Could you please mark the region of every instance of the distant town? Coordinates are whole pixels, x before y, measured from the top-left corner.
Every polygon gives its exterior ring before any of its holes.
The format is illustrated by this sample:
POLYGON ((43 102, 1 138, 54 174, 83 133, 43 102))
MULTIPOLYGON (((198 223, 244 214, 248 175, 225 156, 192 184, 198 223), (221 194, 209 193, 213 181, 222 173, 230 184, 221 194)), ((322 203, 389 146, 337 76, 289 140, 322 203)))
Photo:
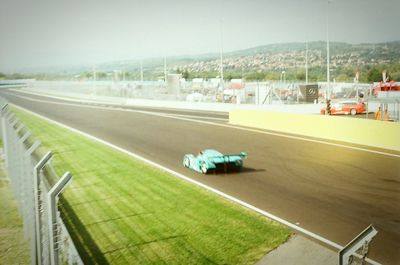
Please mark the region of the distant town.
MULTIPOLYGON (((250 81, 259 80, 280 80, 284 71, 286 80, 294 80, 301 81, 306 79, 305 69, 308 69, 309 81, 322 81, 326 79, 326 42, 319 42, 274 44, 256 47, 244 50, 223 53, 223 67, 224 79, 228 80, 238 78, 250 81)), ((116 77, 114 73, 118 72, 121 79, 128 80, 141 80, 142 76, 146 80, 164 80, 165 73, 180 73, 185 79, 202 78, 208 79, 220 77, 220 53, 213 54, 145 59, 141 62, 137 60, 130 60, 104 63, 97 65, 78 66, 73 68, 61 68, 10 74, 6 75, 0 73, 0 78, 30 78, 55 80, 59 79, 90 80, 109 80, 116 77)), ((386 70, 391 80, 400 81, 400 41, 395 42, 368 44, 353 44, 334 42, 330 43, 330 64, 332 80, 347 82, 352 81, 358 71, 361 82, 380 82, 382 71, 386 70)))

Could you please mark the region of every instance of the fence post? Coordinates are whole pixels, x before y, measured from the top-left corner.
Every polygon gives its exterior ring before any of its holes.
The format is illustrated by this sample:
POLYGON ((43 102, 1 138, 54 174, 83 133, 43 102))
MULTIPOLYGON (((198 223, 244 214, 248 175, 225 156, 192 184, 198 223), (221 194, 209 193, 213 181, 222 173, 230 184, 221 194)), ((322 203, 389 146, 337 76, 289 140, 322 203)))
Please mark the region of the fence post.
MULTIPOLYGON (((4 153, 5 155, 6 153, 7 145, 8 145, 7 141, 8 137, 7 138, 6 121, 6 117, 8 113, 8 102, 1 107, 1 121, 2 137, 4 149, 4 153)), ((7 160, 6 155, 5 156, 5 165, 7 165, 7 160)))
MULTIPOLYGON (((28 238, 28 228, 27 224, 28 220, 29 220, 27 216, 28 210, 28 204, 30 200, 33 200, 27 196, 27 187, 29 184, 29 177, 26 171, 24 166, 26 157, 23 155, 24 151, 24 143, 31 135, 30 131, 26 131, 24 135, 20 138, 18 140, 17 144, 17 148, 20 154, 19 156, 19 160, 20 164, 19 163, 20 171, 20 180, 21 180, 19 185, 20 187, 21 205, 20 210, 21 208, 21 216, 23 217, 24 229, 24 234, 25 238, 28 238)), ((18 129, 22 127, 24 127, 20 125, 15 132, 18 137, 18 129)))
POLYGON ((44 156, 36 165, 33 172, 34 176, 34 186, 35 204, 36 234, 36 246, 37 260, 37 264, 40 265, 42 264, 42 259, 41 254, 42 256, 41 243, 41 227, 39 203, 39 194, 40 176, 40 172, 52 157, 52 152, 47 152, 44 156))
MULTIPOLYGON (((30 214, 28 218, 30 221, 31 219, 30 227, 31 259, 31 263, 32 265, 36 265, 37 263, 37 252, 36 229, 35 220, 36 216, 35 211, 35 191, 34 189, 32 175, 29 175, 30 179, 29 184, 30 184, 27 188, 28 191, 29 189, 30 195, 29 208, 30 214)), ((29 148, 25 153, 26 162, 27 170, 32 171, 32 162, 30 158, 31 156, 37 149, 40 145, 40 141, 36 140, 29 148)))
POLYGON ((57 210, 56 199, 61 192, 66 186, 66 185, 70 183, 72 176, 69 172, 66 172, 61 178, 51 189, 48 193, 47 197, 48 201, 49 213, 48 217, 49 227, 49 236, 50 244, 49 242, 50 250, 50 264, 54 265, 58 265, 59 261, 58 256, 58 247, 55 247, 55 242, 56 242, 55 238, 57 233, 57 210))
POLYGON ((9 166, 9 161, 10 151, 9 147, 11 139, 8 130, 9 120, 13 118, 12 113, 8 112, 7 108, 6 108, 8 104, 2 108, 2 127, 3 133, 2 131, 3 136, 4 152, 5 156, 4 157, 6 170, 9 166))

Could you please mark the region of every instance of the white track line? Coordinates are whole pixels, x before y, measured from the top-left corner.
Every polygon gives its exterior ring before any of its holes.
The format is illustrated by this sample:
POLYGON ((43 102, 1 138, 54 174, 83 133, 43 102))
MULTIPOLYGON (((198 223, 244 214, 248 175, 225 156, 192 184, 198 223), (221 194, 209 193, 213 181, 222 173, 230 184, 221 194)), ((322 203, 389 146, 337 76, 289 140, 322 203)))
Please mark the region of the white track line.
MULTIPOLYGON (((256 207, 237 198, 190 178, 180 173, 170 169, 155 162, 147 159, 139 155, 117 146, 111 143, 86 133, 77 129, 73 128, 61 123, 43 116, 19 106, 12 104, 14 106, 35 116, 64 128, 98 142, 144 162, 155 167, 171 174, 179 178, 194 184, 219 195, 227 199, 254 211, 264 216, 276 221, 289 227, 303 234, 313 238, 323 243, 339 250, 340 250, 344 247, 321 236, 303 228, 288 221, 256 207)), ((381 264, 373 260, 367 258, 366 261, 373 265, 381 265, 381 264)))
MULTIPOLYGON (((172 118, 176 117, 185 118, 200 118, 210 120, 215 120, 227 122, 229 121, 229 119, 223 118, 208 117, 204 116, 193 115, 181 114, 165 113, 167 115, 172 117, 172 118)), ((161 113, 159 112, 151 112, 154 113, 161 113)))
MULTIPOLYGON (((193 116, 187 115, 194 118, 187 118, 186 115, 182 115, 164 113, 148 111, 136 110, 119 108, 111 107, 106 107, 91 105, 85 105, 74 103, 53 102, 45 100, 35 99, 19 95, 12 94, 13 96, 22 98, 27 100, 46 103, 50 104, 72 106, 80 107, 84 108, 101 109, 111 111, 122 111, 139 113, 156 116, 175 119, 210 125, 241 130, 250 132, 270 135, 292 139, 297 140, 310 142, 322 144, 349 149, 371 153, 399 158, 400 158, 400 154, 391 153, 382 151, 379 151, 361 147, 352 146, 344 144, 328 142, 323 140, 319 140, 307 138, 299 136, 294 136, 281 133, 277 132, 272 132, 249 128, 241 127, 233 125, 221 123, 215 123, 210 121, 198 120, 199 119, 214 119, 219 120, 219 118, 214 118, 199 116, 193 116)), ((225 119, 221 119, 225 121, 225 119)))

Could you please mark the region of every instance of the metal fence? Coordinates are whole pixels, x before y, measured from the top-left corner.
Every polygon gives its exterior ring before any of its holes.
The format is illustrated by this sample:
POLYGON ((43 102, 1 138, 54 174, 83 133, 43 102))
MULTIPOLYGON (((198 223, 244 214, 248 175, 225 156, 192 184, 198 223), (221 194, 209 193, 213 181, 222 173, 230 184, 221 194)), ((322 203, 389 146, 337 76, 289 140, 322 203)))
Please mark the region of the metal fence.
POLYGON ((33 138, 31 133, 9 108, 7 103, 4 99, 0 99, 1 113, 1 132, 3 141, 5 157, 5 165, 11 185, 17 201, 20 214, 23 220, 25 238, 30 242, 30 249, 31 263, 35 265, 60 264, 83 264, 66 227, 61 217, 57 207, 60 193, 72 179, 72 175, 67 172, 61 177, 57 176, 52 165, 52 160, 53 156, 51 152, 44 153, 40 146, 40 142, 33 138))
MULTIPOLYGON (((118 98, 125 98, 169 100, 186 101, 216 102, 235 103, 239 100, 244 104, 253 104, 257 105, 270 104, 292 104, 301 103, 303 95, 300 93, 299 86, 303 83, 292 81, 274 81, 233 83, 226 82, 223 88, 207 81, 196 83, 187 81, 179 83, 179 90, 173 93, 168 89, 168 85, 163 82, 147 81, 142 82, 138 81, 36 81, 28 84, 27 89, 53 94, 62 94, 63 96, 78 97, 84 99, 102 99, 106 100, 111 97, 118 98)), ((339 99, 357 99, 360 94, 366 95, 373 84, 343 83, 330 83, 332 98, 339 99)), ((326 82, 318 82, 319 92, 320 96, 319 101, 323 101, 327 90, 327 86, 326 82)))
MULTIPOLYGON (((209 82, 197 83, 189 82, 181 83, 178 92, 174 94, 169 93, 165 83, 147 81, 142 83, 135 81, 120 81, 116 82, 110 81, 34 81, 26 85, 23 90, 30 92, 87 102, 124 105, 140 104, 144 106, 168 106, 163 102, 173 102, 172 107, 176 107, 176 103, 180 104, 188 103, 193 108, 193 101, 213 104, 214 109, 230 109, 231 103, 237 103, 260 107, 267 110, 275 111, 309 113, 319 113, 325 102, 325 97, 328 92, 326 81, 315 84, 318 88, 318 100, 313 104, 306 101, 300 89, 301 83, 297 82, 268 81, 262 82, 243 82, 240 89, 222 89, 209 82), (144 100, 141 104, 140 100, 144 100)), ((369 113, 376 113, 379 109, 386 110, 391 121, 400 122, 400 97, 387 96, 378 98, 371 94, 373 84, 349 83, 330 83, 332 103, 341 102, 365 102, 366 112, 365 118, 374 119, 374 115, 369 113)), ((233 84, 226 83, 227 87, 233 84)))

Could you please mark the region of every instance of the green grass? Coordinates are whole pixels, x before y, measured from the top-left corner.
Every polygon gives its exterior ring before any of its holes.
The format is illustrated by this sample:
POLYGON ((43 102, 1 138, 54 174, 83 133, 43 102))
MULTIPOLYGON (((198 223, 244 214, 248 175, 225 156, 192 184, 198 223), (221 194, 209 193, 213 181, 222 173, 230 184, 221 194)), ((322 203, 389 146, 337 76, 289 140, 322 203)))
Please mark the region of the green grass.
POLYGON ((143 163, 113 149, 45 121, 20 110, 16 109, 17 116, 24 122, 36 137, 42 141, 43 147, 54 152, 55 156, 53 164, 60 176, 66 169, 73 174, 73 180, 70 186, 64 191, 61 203, 62 214, 85 263, 110 264, 253 264, 265 254, 287 240, 291 233, 289 229, 212 193, 143 163))
MULTIPOLYGON (((0 264, 30 264, 29 249, 29 243, 24 239, 23 232, 22 218, 19 214, 16 201, 9 180, 6 175, 3 166, 3 161, 0 159, 0 264)), ((0 139, 0 145, 2 145, 2 141, 0 139)))

